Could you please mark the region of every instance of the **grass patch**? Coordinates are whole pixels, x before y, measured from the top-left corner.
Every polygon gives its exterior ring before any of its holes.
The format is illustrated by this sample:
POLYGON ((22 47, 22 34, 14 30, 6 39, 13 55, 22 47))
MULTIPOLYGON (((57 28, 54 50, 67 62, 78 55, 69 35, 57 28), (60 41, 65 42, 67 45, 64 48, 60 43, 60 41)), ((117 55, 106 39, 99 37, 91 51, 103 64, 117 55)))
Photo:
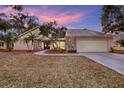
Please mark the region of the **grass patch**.
POLYGON ((124 87, 124 76, 119 74, 116 72, 101 65, 94 62, 90 60, 85 57, 73 56, 65 56, 61 57, 49 56, 37 56, 32 54, 22 53, 24 54, 10 55, 4 53, 0 53, 0 87, 50 87, 55 88, 55 87, 59 88, 60 87, 79 87, 77 88, 84 87, 124 87), (8 55, 6 56, 2 57, 4 56, 2 55, 8 55))

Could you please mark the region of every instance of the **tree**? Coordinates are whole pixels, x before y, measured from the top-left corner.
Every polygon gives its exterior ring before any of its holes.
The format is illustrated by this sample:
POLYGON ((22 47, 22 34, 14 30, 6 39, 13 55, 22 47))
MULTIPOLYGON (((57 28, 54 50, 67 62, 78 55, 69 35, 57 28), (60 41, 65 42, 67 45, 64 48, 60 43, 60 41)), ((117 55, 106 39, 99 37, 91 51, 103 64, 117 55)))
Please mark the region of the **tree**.
POLYGON ((7 19, 6 21, 7 17, 5 13, 0 13, 0 30, 4 31, 5 32, 12 27, 11 26, 11 25, 8 21, 7 19))
POLYGON ((23 9, 23 6, 21 5, 7 5, 7 7, 12 7, 12 9, 14 9, 16 11, 20 11, 20 13, 23 9))
POLYGON ((14 45, 14 42, 18 41, 17 40, 17 35, 15 33, 10 32, 6 33, 3 37, 2 35, 2 39, 6 45, 6 47, 10 52, 12 48, 13 50, 14 45))
POLYGON ((10 7, 15 11, 13 14, 13 11, 10 15, 10 17, 9 21, 11 24, 13 28, 11 29, 15 31, 13 32, 18 32, 16 33, 20 34, 28 30, 33 28, 34 27, 38 26, 39 22, 38 24, 38 18, 34 16, 29 15, 29 13, 27 13, 23 12, 23 6, 21 5, 9 5, 6 7, 10 7))
POLYGON ((28 50, 30 49, 29 44, 30 40, 29 37, 25 37, 24 39, 23 37, 23 42, 26 43, 28 50))
POLYGON ((124 31, 124 10, 123 12, 124 8, 123 10, 124 6, 112 5, 106 5, 104 6, 103 6, 102 10, 102 14, 101 18, 102 24, 103 32, 108 33, 113 33, 117 34, 124 31))
MULTIPOLYGON (((0 38, 1 40, 5 41, 6 44, 8 49, 10 49, 11 44, 13 48, 14 42, 15 39, 12 37, 16 37, 14 36, 16 35, 12 36, 14 32, 15 33, 18 35, 19 35, 25 31, 30 29, 38 25, 38 18, 34 16, 31 16, 27 13, 23 13, 23 6, 21 5, 9 5, 5 7, 10 7, 15 11, 13 12, 12 12, 8 15, 7 15, 4 13, 0 13, 0 33, 2 36, 2 38, 0 38), (10 38, 10 42, 9 40, 10 38)), ((33 36, 32 34, 32 37, 30 36, 30 40, 32 38, 33 38, 33 36)), ((33 41, 33 39, 32 39, 32 43, 33 41)))
POLYGON ((26 43, 28 49, 30 49, 29 44, 30 41, 32 43, 31 48, 32 49, 33 48, 35 39, 38 37, 36 34, 30 33, 30 35, 29 35, 23 39, 24 43, 26 43))
POLYGON ((59 27, 57 23, 56 22, 56 21, 52 22, 49 22, 44 24, 40 26, 40 31, 39 35, 42 35, 48 37, 50 40, 52 44, 53 42, 53 47, 56 48, 58 48, 58 46, 56 42, 59 38, 63 38, 65 36, 65 32, 67 29, 67 28, 63 26, 61 27, 59 27), (54 46, 55 45, 57 46, 54 46))

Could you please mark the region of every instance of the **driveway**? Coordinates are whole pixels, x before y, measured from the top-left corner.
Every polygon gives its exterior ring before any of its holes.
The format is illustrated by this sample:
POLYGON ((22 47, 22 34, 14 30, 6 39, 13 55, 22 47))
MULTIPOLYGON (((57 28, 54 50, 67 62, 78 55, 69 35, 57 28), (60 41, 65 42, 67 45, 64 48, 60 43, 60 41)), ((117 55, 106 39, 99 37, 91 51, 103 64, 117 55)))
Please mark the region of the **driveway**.
POLYGON ((124 54, 120 54, 110 53, 80 53, 80 55, 87 57, 90 59, 95 61, 96 62, 101 64, 114 70, 118 72, 119 73, 124 75, 124 54))

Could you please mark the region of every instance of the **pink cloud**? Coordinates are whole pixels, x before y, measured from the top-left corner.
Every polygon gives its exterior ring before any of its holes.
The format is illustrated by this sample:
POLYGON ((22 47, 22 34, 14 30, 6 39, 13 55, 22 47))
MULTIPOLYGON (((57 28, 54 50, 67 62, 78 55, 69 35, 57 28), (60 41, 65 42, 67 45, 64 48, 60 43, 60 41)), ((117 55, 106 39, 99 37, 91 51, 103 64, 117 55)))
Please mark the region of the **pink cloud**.
POLYGON ((62 10, 57 7, 42 6, 40 7, 42 8, 36 9, 28 9, 29 12, 30 10, 29 14, 32 15, 36 16, 40 19, 38 20, 42 22, 47 22, 56 21, 61 24, 64 24, 74 22, 78 22, 84 18, 85 18, 85 17, 87 13, 81 12, 79 10, 75 9, 67 11, 60 11, 62 10))
MULTIPOLYGON (((61 24, 64 24, 74 22, 78 22, 86 17, 87 13, 81 12, 80 11, 75 9, 76 10, 62 11, 61 10, 61 9, 56 7, 42 6, 39 8, 25 8, 24 12, 27 13, 29 13, 30 16, 34 16, 38 17, 40 22, 47 22, 56 21, 61 24)), ((1 12, 8 13, 12 12, 12 9, 9 7, 4 7, 4 8, 0 10, 0 14, 1 12)))
POLYGON ((72 15, 64 14, 63 14, 59 16, 43 15, 40 16, 40 20, 49 22, 52 21, 57 21, 57 22, 62 24, 66 23, 77 22, 81 20, 83 16, 84 18, 85 14, 77 13, 72 15))

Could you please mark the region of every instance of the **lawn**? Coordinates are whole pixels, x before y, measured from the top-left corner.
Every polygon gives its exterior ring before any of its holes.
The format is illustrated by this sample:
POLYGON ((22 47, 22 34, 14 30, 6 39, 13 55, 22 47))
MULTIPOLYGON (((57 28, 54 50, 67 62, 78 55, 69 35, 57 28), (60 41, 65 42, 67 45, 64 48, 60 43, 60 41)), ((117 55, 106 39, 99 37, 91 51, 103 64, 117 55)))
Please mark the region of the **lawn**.
POLYGON ((60 57, 56 57, 40 56, 34 55, 30 53, 19 53, 21 54, 15 53, 0 53, 0 87, 124 87, 124 76, 119 74, 116 72, 92 61, 84 57, 76 56, 60 57))

